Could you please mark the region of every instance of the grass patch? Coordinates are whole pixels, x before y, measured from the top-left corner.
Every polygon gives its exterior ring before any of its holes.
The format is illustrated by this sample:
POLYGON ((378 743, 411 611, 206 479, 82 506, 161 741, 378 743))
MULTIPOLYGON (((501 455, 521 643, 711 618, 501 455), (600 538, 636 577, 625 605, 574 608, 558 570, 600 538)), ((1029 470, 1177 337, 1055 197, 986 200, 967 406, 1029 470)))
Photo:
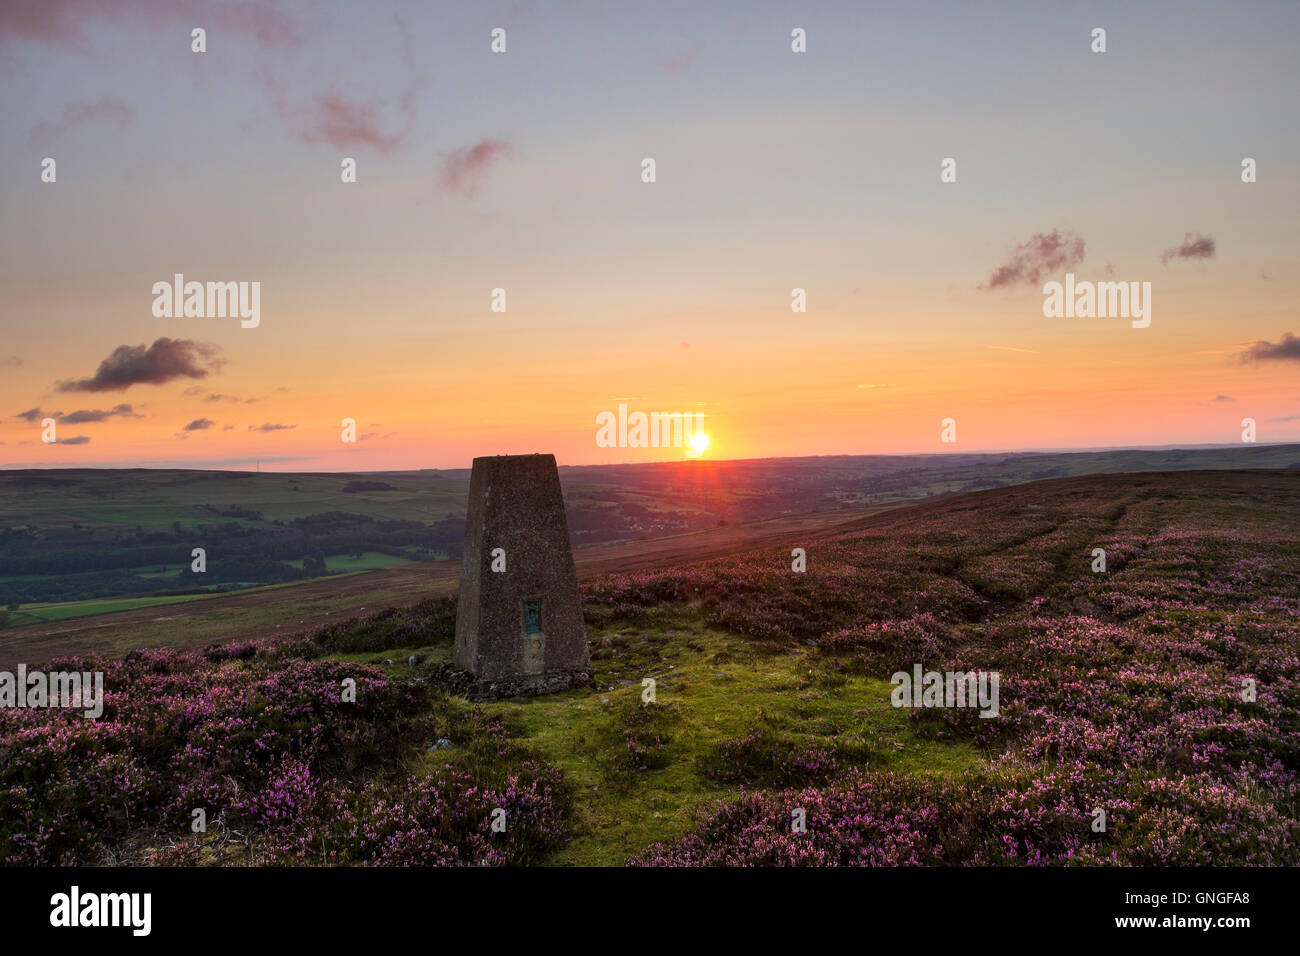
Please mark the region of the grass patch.
MULTIPOLYGON (((745 737, 758 727, 768 728, 783 750, 795 756, 827 751, 837 753, 836 773, 853 766, 955 776, 984 764, 979 750, 968 744, 921 739, 903 712, 889 706, 890 682, 849 674, 831 674, 803 648, 784 655, 756 652, 746 640, 708 626, 697 611, 688 607, 654 608, 636 625, 613 624, 589 631, 598 688, 484 705, 484 711, 501 716, 512 733, 563 772, 575 789, 573 840, 546 861, 554 865, 618 865, 652 843, 669 839, 693 829, 700 813, 743 790, 745 782, 712 778, 707 771, 725 742, 745 737), (642 704, 642 678, 655 679, 656 704, 642 704)), ((805 782, 773 772, 752 775, 766 786, 798 786, 805 782)))

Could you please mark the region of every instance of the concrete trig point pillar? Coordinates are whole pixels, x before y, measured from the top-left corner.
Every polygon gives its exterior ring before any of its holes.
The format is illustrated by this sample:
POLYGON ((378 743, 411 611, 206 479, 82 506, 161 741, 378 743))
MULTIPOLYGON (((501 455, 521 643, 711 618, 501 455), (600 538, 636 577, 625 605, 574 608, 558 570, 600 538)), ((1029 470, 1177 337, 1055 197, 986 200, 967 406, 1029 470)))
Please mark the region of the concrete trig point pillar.
POLYGON ((558 472, 554 455, 476 457, 472 467, 456 625, 455 666, 472 673, 477 681, 470 696, 493 697, 546 693, 590 683, 592 675, 558 472))

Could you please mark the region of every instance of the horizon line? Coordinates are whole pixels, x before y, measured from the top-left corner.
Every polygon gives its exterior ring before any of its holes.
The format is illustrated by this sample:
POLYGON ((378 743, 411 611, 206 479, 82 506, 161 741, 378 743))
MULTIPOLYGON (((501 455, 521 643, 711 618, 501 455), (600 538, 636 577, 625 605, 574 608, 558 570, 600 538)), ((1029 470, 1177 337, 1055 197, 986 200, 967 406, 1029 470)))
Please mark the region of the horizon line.
MULTIPOLYGON (((692 458, 577 464, 556 463, 559 468, 593 468, 628 467, 681 464, 690 466, 767 461, 795 461, 828 458, 924 458, 1017 455, 1056 455, 1097 454, 1111 452, 1143 452, 1246 449, 1252 448, 1300 446, 1300 442, 1273 442, 1182 444, 1004 449, 985 449, 966 451, 895 453, 827 453, 814 455, 766 456, 743 458, 692 458)), ((216 462, 209 466, 178 464, 59 465, 55 466, 0 464, 0 472, 119 471, 182 471, 224 473, 261 473, 243 468, 221 467, 216 462)), ((276 475, 308 474, 313 475, 416 474, 430 472, 470 471, 472 462, 462 466, 397 469, 379 469, 367 471, 336 469, 317 471, 268 471, 263 474, 276 475)), ((310 460, 305 458, 231 459, 224 465, 274 463, 290 460, 310 460)), ((548 451, 521 454, 554 454, 548 451)))

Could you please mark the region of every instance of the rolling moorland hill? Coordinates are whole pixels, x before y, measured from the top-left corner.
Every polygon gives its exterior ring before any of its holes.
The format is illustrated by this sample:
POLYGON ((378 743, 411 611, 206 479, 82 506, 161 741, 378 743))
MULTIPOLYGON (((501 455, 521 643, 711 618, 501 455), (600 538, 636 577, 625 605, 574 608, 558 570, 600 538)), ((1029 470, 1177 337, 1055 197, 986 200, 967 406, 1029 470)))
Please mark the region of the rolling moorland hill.
MULTIPOLYGON (((0 627, 32 625, 270 585, 460 557, 469 470, 349 474, 320 474, 84 469, 80 470, 0 470, 0 627), (202 547, 207 561, 201 574, 191 568, 192 551, 202 547)), ((1300 445, 1241 445, 1234 447, 1053 453, 854 456, 728 461, 707 460, 560 468, 571 538, 576 547, 647 540, 796 515, 841 510, 859 513, 942 495, 1078 474, 1218 468, 1300 468, 1300 445)))
POLYGON ((597 686, 567 694, 473 705, 447 691, 455 602, 441 597, 277 638, 50 663, 50 669, 102 667, 109 691, 104 716, 94 723, 61 711, 0 711, 0 855, 7 862, 550 864, 1300 864, 1300 474, 1275 469, 1061 478, 937 500, 868 517, 848 532, 799 535, 742 554, 586 579, 582 590, 597 686), (982 720, 977 710, 891 707, 892 673, 923 668, 999 673, 999 717, 982 720), (337 688, 349 676, 358 683, 356 704, 341 703, 337 688), (206 810, 208 832, 190 833, 193 809, 206 810), (791 549, 807 549, 807 572, 791 570, 791 549), (506 810, 506 831, 490 831, 494 809, 506 810), (644 679, 655 680, 656 702, 642 703, 644 679), (1106 571, 1093 570, 1097 548, 1105 549, 1106 571), (799 810, 807 832, 791 831, 799 810))

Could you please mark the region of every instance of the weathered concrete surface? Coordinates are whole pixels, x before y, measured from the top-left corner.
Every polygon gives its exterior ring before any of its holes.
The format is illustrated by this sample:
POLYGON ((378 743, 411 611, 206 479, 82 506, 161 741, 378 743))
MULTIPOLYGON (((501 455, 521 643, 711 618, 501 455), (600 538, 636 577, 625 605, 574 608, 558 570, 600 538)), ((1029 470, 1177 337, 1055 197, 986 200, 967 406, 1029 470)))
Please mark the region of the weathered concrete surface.
POLYGON ((497 696, 556 691, 591 681, 591 666, 557 468, 553 454, 475 458, 471 476, 456 626, 455 665, 474 675, 481 692, 497 696), (493 570, 494 561, 504 561, 504 570, 493 570), (530 606, 535 612, 531 626, 527 619, 530 606))

